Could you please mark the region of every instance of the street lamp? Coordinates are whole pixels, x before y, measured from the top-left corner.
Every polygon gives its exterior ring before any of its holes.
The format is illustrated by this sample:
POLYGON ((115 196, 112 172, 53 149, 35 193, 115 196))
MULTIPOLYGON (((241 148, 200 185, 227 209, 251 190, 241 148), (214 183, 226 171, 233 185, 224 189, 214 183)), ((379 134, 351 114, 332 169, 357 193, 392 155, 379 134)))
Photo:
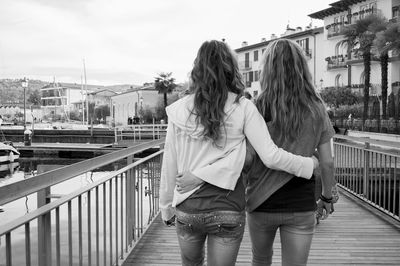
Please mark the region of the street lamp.
POLYGON ((26 89, 28 86, 28 80, 25 76, 21 82, 22 88, 23 86, 24 94, 24 130, 26 130, 26 89))
POLYGON ((135 105, 135 116, 138 117, 138 111, 139 99, 140 95, 138 91, 136 91, 137 95, 137 99, 138 99, 135 105))
POLYGON ((142 120, 143 118, 143 97, 140 97, 140 114, 142 120))

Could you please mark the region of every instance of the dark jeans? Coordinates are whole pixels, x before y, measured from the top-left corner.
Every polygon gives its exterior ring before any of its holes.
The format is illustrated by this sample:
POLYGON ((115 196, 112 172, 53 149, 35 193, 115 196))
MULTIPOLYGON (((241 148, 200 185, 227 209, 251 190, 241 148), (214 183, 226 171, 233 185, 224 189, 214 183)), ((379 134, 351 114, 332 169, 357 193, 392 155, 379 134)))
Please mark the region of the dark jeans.
POLYGON ((176 226, 179 244, 181 251, 182 265, 186 266, 193 265, 203 265, 205 254, 205 242, 207 238, 207 265, 212 266, 231 266, 235 265, 237 256, 244 232, 245 220, 245 212, 225 211, 220 211, 205 213, 191 214, 182 212, 177 209, 176 216, 176 226))

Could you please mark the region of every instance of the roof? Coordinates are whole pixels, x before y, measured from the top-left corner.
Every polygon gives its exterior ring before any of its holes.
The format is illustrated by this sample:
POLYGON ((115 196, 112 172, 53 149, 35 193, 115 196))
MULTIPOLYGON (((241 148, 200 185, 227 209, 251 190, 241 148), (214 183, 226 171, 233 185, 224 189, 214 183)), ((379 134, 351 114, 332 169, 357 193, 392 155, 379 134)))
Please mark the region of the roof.
POLYGON ((346 10, 345 8, 334 7, 330 7, 325 9, 308 15, 310 17, 316 19, 324 19, 324 18, 335 14, 340 13, 346 10))
POLYGON ((347 9, 349 6, 363 2, 367 1, 365 0, 341 0, 330 4, 331 6, 345 8, 347 9))
POLYGON ((113 96, 110 97, 114 97, 127 94, 133 93, 141 91, 156 91, 154 86, 152 85, 147 85, 149 86, 144 86, 136 88, 134 88, 130 90, 123 92, 119 94, 117 94, 113 96))
POLYGON ((274 39, 269 40, 254 44, 241 47, 237 49, 235 49, 235 52, 241 52, 258 48, 263 47, 264 47, 270 43, 271 41, 284 38, 290 39, 295 38, 301 36, 314 34, 318 34, 323 32, 323 27, 319 27, 317 28, 311 29, 299 32, 297 32, 287 35, 274 39))
POLYGON ((366 1, 367 0, 341 0, 330 4, 331 7, 318 11, 308 15, 310 17, 316 19, 323 19, 326 17, 345 11, 352 5, 366 1))
POLYGON ((109 89, 103 89, 96 91, 88 93, 91 95, 105 95, 107 96, 116 95, 117 93, 109 89))
POLYGON ((65 83, 55 82, 57 83, 52 82, 47 85, 41 88, 41 89, 54 88, 55 88, 55 85, 60 88, 64 88, 80 90, 83 88, 84 90, 86 89, 85 86, 87 86, 88 90, 100 89, 104 86, 92 85, 86 84, 88 85, 73 83, 65 83))

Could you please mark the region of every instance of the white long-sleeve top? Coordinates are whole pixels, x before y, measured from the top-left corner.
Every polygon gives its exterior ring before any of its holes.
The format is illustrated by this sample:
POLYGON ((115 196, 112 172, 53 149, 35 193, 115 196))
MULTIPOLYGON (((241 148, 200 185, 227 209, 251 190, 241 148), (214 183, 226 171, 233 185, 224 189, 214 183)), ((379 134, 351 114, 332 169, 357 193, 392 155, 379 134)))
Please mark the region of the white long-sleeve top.
POLYGON ((186 199, 197 190, 200 186, 186 193, 177 192, 175 183, 176 175, 189 171, 206 182, 222 188, 233 190, 242 171, 246 153, 246 137, 267 167, 278 170, 282 170, 300 177, 309 179, 313 172, 313 162, 311 158, 299 156, 289 153, 277 147, 272 140, 264 120, 253 103, 249 100, 243 97, 236 103, 237 94, 229 93, 224 109, 226 116, 221 130, 222 134, 220 140, 215 144, 209 139, 202 137, 203 126, 195 121, 196 117, 192 113, 194 101, 194 95, 188 95, 167 107, 168 123, 161 174, 160 197, 160 205, 163 220, 168 220, 174 216, 174 207, 186 199))

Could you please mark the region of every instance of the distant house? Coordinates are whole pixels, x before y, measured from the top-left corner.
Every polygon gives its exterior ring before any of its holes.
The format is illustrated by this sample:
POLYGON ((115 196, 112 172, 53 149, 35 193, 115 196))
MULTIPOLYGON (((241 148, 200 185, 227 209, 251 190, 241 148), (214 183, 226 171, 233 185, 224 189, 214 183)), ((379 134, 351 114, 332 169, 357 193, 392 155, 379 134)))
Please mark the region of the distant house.
MULTIPOLYGON (((128 125, 128 118, 138 117, 142 117, 144 110, 149 110, 155 114, 157 106, 163 106, 163 95, 158 93, 158 92, 155 88, 153 83, 146 83, 144 86, 132 89, 123 93, 116 95, 111 97, 114 110, 111 114, 115 120, 116 125, 128 125)), ((168 95, 168 98, 177 98, 178 91, 174 91, 171 95, 168 95)))
POLYGON ((88 101, 95 104, 95 106, 100 106, 107 105, 111 107, 111 97, 117 95, 117 93, 111 90, 107 89, 103 89, 101 90, 96 91, 89 93, 88 94, 88 101))
POLYGON ((41 104, 44 116, 50 116, 58 114, 62 116, 68 116, 68 113, 73 110, 73 103, 83 101, 85 97, 85 93, 82 88, 80 84, 56 83, 51 83, 40 89, 41 95, 41 104))

